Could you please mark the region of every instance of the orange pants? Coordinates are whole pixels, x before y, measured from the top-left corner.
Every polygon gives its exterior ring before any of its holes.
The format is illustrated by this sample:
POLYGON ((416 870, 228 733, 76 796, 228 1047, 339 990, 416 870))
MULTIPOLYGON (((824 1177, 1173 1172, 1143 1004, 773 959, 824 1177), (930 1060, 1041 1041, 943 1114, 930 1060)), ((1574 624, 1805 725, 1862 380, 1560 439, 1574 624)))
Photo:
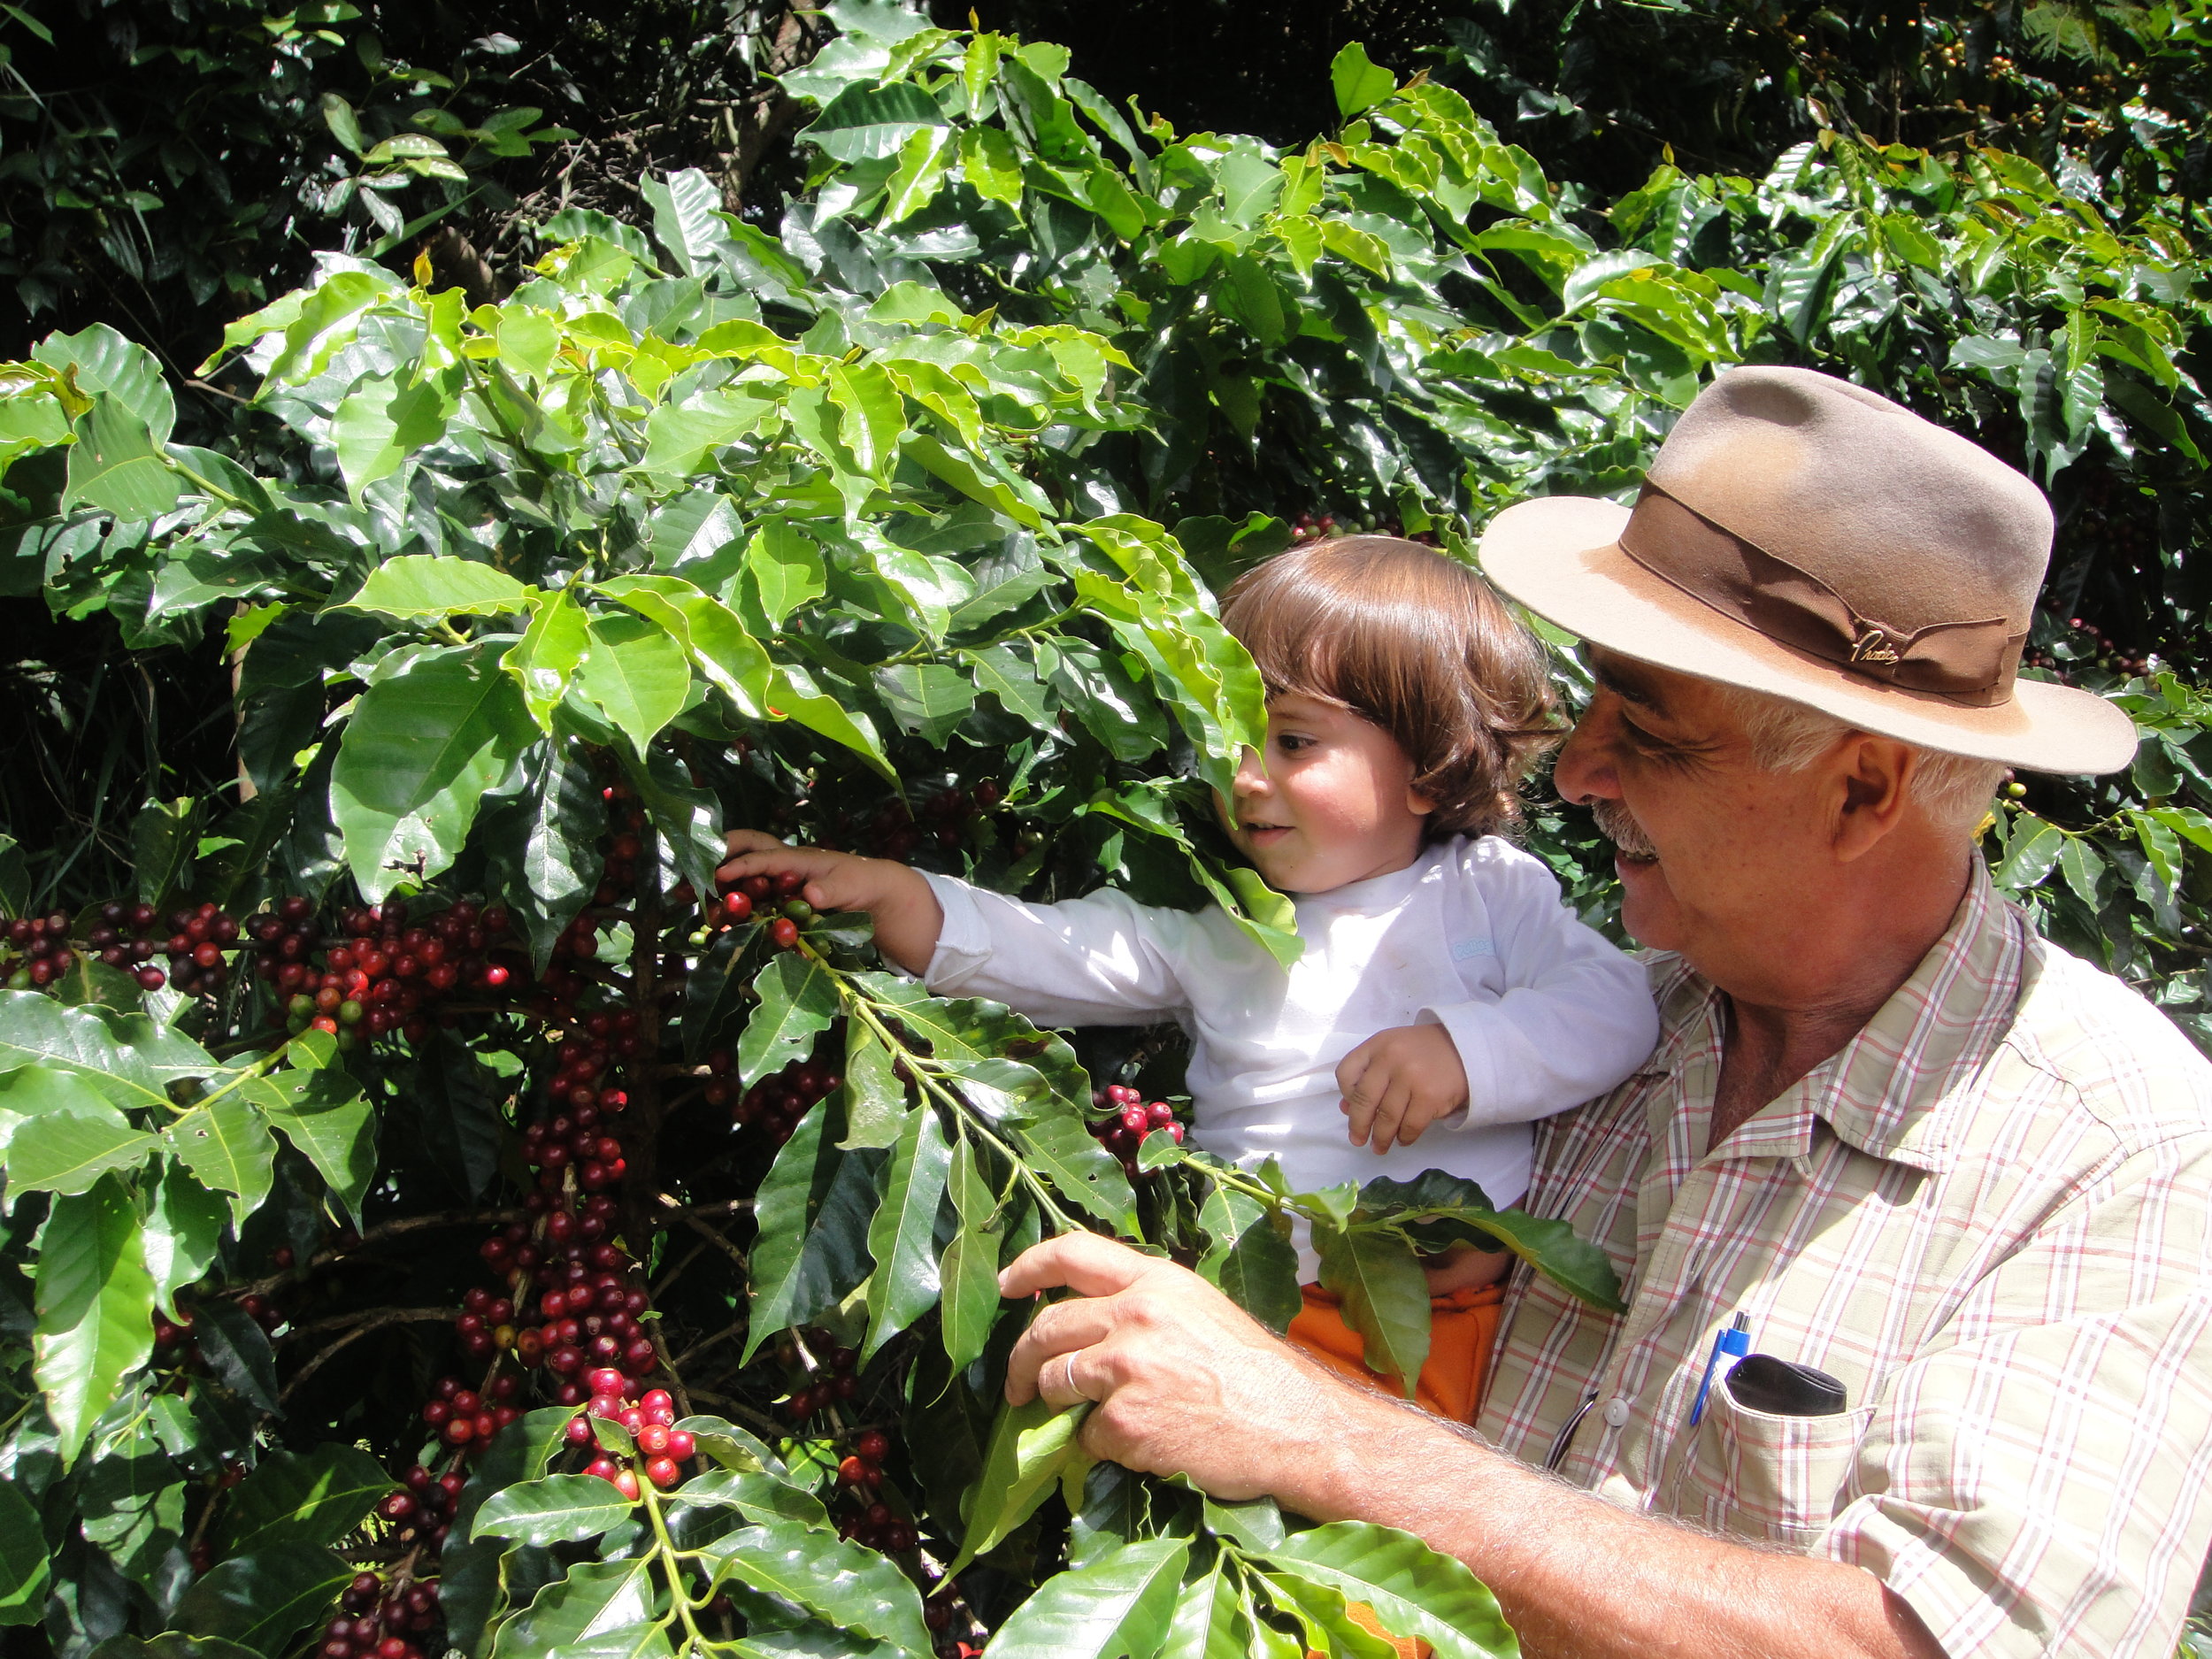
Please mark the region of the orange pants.
MULTIPOLYGON (((1416 1402, 1432 1414, 1466 1424, 1474 1420, 1500 1317, 1504 1286, 1494 1284, 1432 1297, 1431 1348, 1417 1380, 1416 1402)), ((1371 1369, 1363 1363, 1363 1339, 1342 1318, 1340 1297, 1315 1284, 1302 1286, 1304 1306, 1288 1328, 1288 1340, 1347 1378, 1382 1392, 1403 1395, 1397 1380, 1371 1369)))

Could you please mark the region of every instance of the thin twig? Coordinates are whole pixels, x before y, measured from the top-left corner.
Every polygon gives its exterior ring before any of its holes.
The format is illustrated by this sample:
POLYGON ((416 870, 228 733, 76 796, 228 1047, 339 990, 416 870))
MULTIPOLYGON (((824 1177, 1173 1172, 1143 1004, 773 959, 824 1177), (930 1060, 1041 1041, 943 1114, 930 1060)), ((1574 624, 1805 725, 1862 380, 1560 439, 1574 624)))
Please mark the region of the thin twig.
POLYGON ((720 1331, 695 1343, 670 1363, 676 1366, 687 1363, 702 1353, 734 1335, 742 1333, 749 1328, 749 1320, 740 1319, 720 1331))
POLYGON ((350 1246, 319 1252, 306 1263, 261 1279, 233 1286, 229 1291, 238 1296, 267 1293, 289 1284, 302 1281, 313 1271, 396 1238, 416 1232, 472 1225, 502 1225, 528 1217, 528 1212, 520 1209, 489 1211, 480 1210, 454 1210, 398 1219, 373 1227, 350 1246))
POLYGON ((313 1356, 280 1392, 280 1400, 287 1400, 332 1357, 357 1340, 379 1329, 406 1323, 449 1322, 455 1317, 449 1309, 383 1310, 357 1324, 326 1348, 313 1356))

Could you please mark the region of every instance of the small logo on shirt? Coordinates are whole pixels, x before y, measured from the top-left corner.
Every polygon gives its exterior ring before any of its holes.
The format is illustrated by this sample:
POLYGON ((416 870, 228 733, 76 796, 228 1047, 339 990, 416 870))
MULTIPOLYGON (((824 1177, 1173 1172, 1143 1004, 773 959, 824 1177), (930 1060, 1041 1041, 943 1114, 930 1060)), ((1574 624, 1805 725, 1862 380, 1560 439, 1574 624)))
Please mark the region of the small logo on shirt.
POLYGON ((1450 945, 1450 956, 1453 961, 1459 962, 1479 956, 1495 956, 1494 942, 1490 937, 1484 936, 1455 941, 1450 945))

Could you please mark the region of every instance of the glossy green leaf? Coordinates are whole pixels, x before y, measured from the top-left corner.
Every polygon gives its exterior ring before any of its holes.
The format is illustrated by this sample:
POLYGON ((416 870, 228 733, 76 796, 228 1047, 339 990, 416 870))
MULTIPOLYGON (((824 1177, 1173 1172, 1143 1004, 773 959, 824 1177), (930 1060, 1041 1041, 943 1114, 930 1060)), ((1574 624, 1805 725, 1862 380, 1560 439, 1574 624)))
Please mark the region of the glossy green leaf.
POLYGON ((270 1192, 277 1144, 260 1110, 239 1091, 188 1110, 169 1126, 165 1137, 173 1152, 203 1184, 232 1195, 233 1217, 241 1225, 270 1192))
POLYGON ((984 1650, 987 1659, 1145 1659, 1160 1652, 1174 1623, 1188 1542, 1161 1537, 1126 1545, 1087 1566, 1048 1578, 1004 1621, 984 1650))
POLYGON ((741 715, 757 718, 763 715, 772 664, 767 654, 728 606, 680 577, 634 575, 601 585, 601 590, 667 631, 707 681, 724 692, 741 715))
POLYGON ((311 1162, 339 1202, 357 1217, 376 1170, 375 1124, 371 1107, 357 1081, 339 1071, 295 1069, 256 1079, 240 1089, 275 1130, 311 1162))
POLYGON ((1160 1659, 1247 1659, 1252 1624, 1247 1603, 1235 1578, 1218 1563, 1181 1586, 1166 1636, 1159 1651, 1160 1659))
POLYGON ((685 649, 664 627, 638 615, 594 615, 588 621, 588 648, 576 676, 576 688, 600 707, 641 752, 682 708, 692 682, 685 649))
POLYGON ((1406 1533, 1365 1523, 1340 1521, 1297 1533, 1264 1558, 1274 1569, 1336 1588, 1348 1600, 1369 1605, 1389 1631, 1431 1643, 1440 1659, 1497 1659, 1517 1652, 1517 1646, 1491 1594, 1457 1561, 1436 1553, 1406 1533))
POLYGON ((1425 1278, 1409 1244, 1387 1233, 1341 1229, 1317 1218, 1312 1224, 1314 1244, 1320 1259, 1321 1284, 1341 1297, 1344 1321, 1363 1336, 1369 1368, 1398 1379, 1407 1398, 1412 1398, 1421 1366, 1427 1356, 1430 1340, 1430 1298, 1425 1278))
POLYGON ((941 1286, 934 1235, 939 1209, 944 1198, 953 1156, 935 1110, 925 1107, 910 1113, 904 1132, 892 1150, 884 1199, 871 1224, 868 1242, 875 1265, 868 1284, 869 1325, 861 1355, 864 1365, 890 1337, 907 1327, 936 1302, 941 1286))
POLYGON ((868 1150, 838 1151, 826 1127, 828 1110, 818 1104, 805 1116, 780 1150, 754 1198, 757 1239, 749 1260, 752 1302, 746 1357, 778 1332, 810 1318, 852 1290, 868 1275, 868 1228, 879 1202, 875 1177, 882 1155, 868 1150))
POLYGON ((671 1498, 669 1518, 672 1531, 681 1532, 687 1509, 736 1513, 750 1522, 764 1524, 789 1521, 823 1532, 833 1528, 827 1509, 812 1493, 766 1472, 717 1467, 687 1480, 671 1498))
POLYGON ((542 732, 552 732, 552 712, 565 695, 572 679, 589 644, 586 615, 566 589, 557 589, 537 599, 533 606, 531 620, 523 635, 502 657, 502 667, 516 680, 532 718, 542 732))
POLYGON ((472 1539, 492 1534, 540 1546, 585 1540, 604 1532, 628 1517, 634 1507, 609 1481, 593 1474, 560 1474, 511 1486, 491 1495, 476 1512, 470 1535, 472 1539))
POLYGON ((879 1553, 834 1539, 793 1521, 743 1528, 705 1547, 718 1582, 728 1578, 795 1603, 834 1627, 890 1644, 918 1659, 932 1651, 918 1590, 898 1566, 879 1553))
POLYGON ((777 955, 756 979, 755 988, 761 999, 749 1020, 739 1043, 736 1058, 740 1080, 748 1087, 811 1049, 813 1038, 828 1027, 841 1008, 833 975, 812 957, 790 951, 777 955))
POLYGON ((527 1608, 500 1629, 493 1652, 496 1659, 533 1659, 581 1651, 604 1638, 624 1634, 650 1618, 655 1591, 650 1578, 651 1557, 605 1562, 586 1562, 570 1568, 565 1576, 541 1588, 527 1608))
MULTIPOLYGON (((425 380, 406 383, 398 378, 367 380, 345 398, 337 410, 332 424, 332 439, 341 472, 356 503, 369 485, 397 472, 406 463, 442 439, 454 410, 453 400, 437 382, 425 380)), ((371 577, 372 583, 391 565, 387 565, 371 577)))
POLYGON ((531 591, 505 572, 472 559, 451 559, 415 553, 377 565, 345 605, 348 611, 368 611, 409 621, 434 621, 440 617, 488 617, 522 611, 531 603, 531 591))
POLYGON ((85 505, 127 520, 152 520, 176 506, 184 482, 141 419, 109 396, 96 396, 91 411, 77 424, 75 442, 69 448, 67 483, 61 503, 62 511, 85 505))
MULTIPOLYGON (((71 1194, 84 1194, 108 1171, 127 1171, 143 1163, 148 1154, 162 1145, 158 1138, 134 1129, 111 1108, 103 1116, 47 1111, 21 1124, 9 1138, 4 1162, 11 1192, 45 1190, 71 1194)), ((19 1092, 12 1087, 0 1096, 0 1103, 16 1110, 19 1092)))
POLYGON ((534 728, 514 683, 486 649, 457 648, 426 653, 365 691, 346 726, 331 785, 331 812, 344 840, 344 856, 365 899, 380 902, 402 879, 435 876, 457 856, 488 790, 522 751, 534 728))
POLYGON ((270 1659, 279 1659, 304 1626, 323 1617, 355 1571, 349 1563, 329 1550, 301 1542, 280 1542, 224 1562, 194 1581, 178 1604, 173 1622, 180 1632, 234 1641, 270 1659))
POLYGON ((761 526, 746 548, 746 570, 763 613, 772 626, 780 626, 793 612, 826 592, 826 572, 820 551, 811 538, 782 520, 771 519, 761 526))
POLYGON ((215 1061, 190 1038, 163 1029, 143 1015, 119 1013, 99 1008, 67 1007, 32 991, 0 991, 0 1066, 9 1070, 39 1062, 75 1071, 114 1104, 126 1110, 168 1109, 167 1084, 177 1079, 207 1075, 218 1069, 215 1061))
POLYGON ((1056 1409, 1040 1397, 1021 1407, 1002 1406, 995 1422, 980 1474, 963 1499, 964 1534, 960 1551, 947 1573, 955 1575, 969 1562, 993 1548, 1028 1518, 1052 1492, 1070 1466, 1087 1461, 1079 1444, 1079 1429, 1090 1409, 1089 1402, 1056 1409))
POLYGON ((289 1545, 335 1546, 354 1531, 380 1500, 396 1489, 397 1483, 376 1459, 357 1447, 329 1441, 303 1452, 280 1449, 265 1454, 227 1502, 223 1510, 225 1554, 240 1555, 289 1545))
POLYGON ((111 1173, 84 1194, 58 1196, 53 1201, 44 1229, 37 1264, 33 1376, 42 1394, 65 1460, 73 1458, 95 1420, 112 1403, 124 1377, 142 1364, 150 1353, 154 1283, 145 1266, 137 1209, 119 1178, 111 1173))
POLYGON ((907 81, 878 87, 853 84, 830 101, 800 135, 838 160, 849 162, 890 158, 916 133, 946 125, 937 105, 921 88, 907 81))
POLYGON ((152 1281, 156 1307, 172 1318, 177 1314, 176 1292, 200 1279, 213 1263, 231 1213, 227 1201, 196 1180, 180 1163, 166 1163, 156 1185, 142 1228, 142 1259, 152 1281))
POLYGON ((0 1625, 35 1624, 42 1616, 50 1569, 39 1515, 28 1498, 12 1483, 0 1483, 0 1625))
POLYGON ((1209 1242, 1195 1265, 1198 1272, 1271 1329, 1283 1333, 1303 1307, 1296 1253, 1285 1232, 1275 1224, 1274 1212, 1247 1194, 1218 1184, 1206 1195, 1197 1217, 1209 1242))

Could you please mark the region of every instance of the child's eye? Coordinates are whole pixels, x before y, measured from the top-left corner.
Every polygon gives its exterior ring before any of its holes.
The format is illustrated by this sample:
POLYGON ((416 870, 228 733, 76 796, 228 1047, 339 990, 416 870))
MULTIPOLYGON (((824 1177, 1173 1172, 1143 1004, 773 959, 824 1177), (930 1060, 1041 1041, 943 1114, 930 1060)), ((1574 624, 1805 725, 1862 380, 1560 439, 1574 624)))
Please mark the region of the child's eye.
POLYGON ((1308 736, 1294 733, 1284 733, 1275 739, 1276 747, 1287 753, 1296 753, 1313 746, 1317 741, 1308 736))

